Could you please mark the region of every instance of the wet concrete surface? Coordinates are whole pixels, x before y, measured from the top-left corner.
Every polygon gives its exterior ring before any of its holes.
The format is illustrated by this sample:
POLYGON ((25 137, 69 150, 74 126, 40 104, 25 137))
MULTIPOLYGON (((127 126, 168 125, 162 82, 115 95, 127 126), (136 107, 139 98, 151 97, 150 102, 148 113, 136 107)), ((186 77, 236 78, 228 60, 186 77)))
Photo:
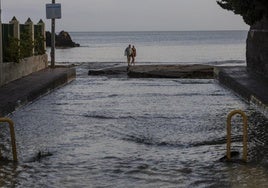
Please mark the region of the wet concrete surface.
POLYGON ((151 65, 138 65, 126 67, 127 66, 119 66, 107 67, 99 69, 90 69, 88 73, 88 75, 112 75, 127 74, 128 77, 137 78, 191 78, 200 79, 209 78, 213 78, 214 75, 213 70, 213 66, 197 64, 193 64, 187 65, 178 64, 168 65, 155 64, 151 65))
MULTIPOLYGON (((16 126, 19 161, 18 165, 0 163, 0 184, 4 187, 165 187, 216 187, 238 187, 242 185, 249 187, 267 187, 267 150, 267 121, 254 111, 245 103, 226 89, 222 87, 213 79, 129 79, 124 77, 94 76, 87 76, 89 65, 84 64, 76 67, 77 73, 77 79, 65 87, 61 88, 33 103, 20 108, 10 115, 16 126), (229 111, 238 108, 246 112, 249 116, 249 155, 250 163, 246 165, 238 163, 224 163, 217 160, 225 154, 226 142, 226 115, 229 111)), ((6 138, 0 145, 3 156, 10 156, 9 147, 8 141, 9 133, 7 128, 3 127, 0 133, 0 137, 6 138)), ((232 133, 233 148, 241 152, 240 146, 242 126, 238 126, 232 133)), ((239 118, 233 121, 239 125, 239 118)))
POLYGON ((252 102, 261 107, 265 112, 263 113, 267 114, 268 108, 268 79, 249 72, 247 70, 246 66, 240 66, 236 67, 222 67, 217 69, 219 69, 217 75, 219 82, 232 90, 248 102, 252 102))
POLYGON ((0 116, 4 116, 14 111, 18 107, 36 99, 41 96, 56 88, 73 80, 76 76, 76 72, 75 68, 62 67, 58 67, 53 69, 49 68, 36 72, 24 77, 11 82, 1 87, 0 88, 0 116))
POLYGON ((221 84, 227 87, 232 90, 241 97, 249 103, 253 103, 266 117, 268 114, 268 78, 265 78, 252 73, 248 72, 246 66, 220 66, 210 65, 190 64, 186 65, 180 64, 168 64, 164 65, 158 64, 151 65, 137 65, 128 67, 124 66, 113 66, 101 68, 94 68, 89 70, 88 75, 102 75, 106 76, 115 75, 126 75, 133 78, 192 78, 196 79, 217 78, 221 84))
MULTIPOLYGON (((259 104, 267 111, 268 107, 268 82, 267 78, 262 78, 254 74, 248 72, 246 66, 236 66, 216 67, 204 65, 138 65, 129 67, 129 69, 125 66, 115 64, 111 66, 99 68, 99 69, 95 67, 88 72, 89 75, 124 75, 128 74, 129 77, 151 77, 182 78, 184 77, 189 78, 193 78, 197 77, 202 78, 209 78, 213 77, 213 71, 219 82, 232 90, 248 102, 252 102, 254 100, 259 104)), ((75 78, 76 72, 74 68, 66 67, 58 67, 54 69, 48 68, 17 80, 0 87, 0 116, 4 116, 14 111, 16 108, 33 100, 55 88, 70 81, 75 78)))
POLYGON ((137 78, 141 77, 162 78, 191 78, 200 79, 209 78, 213 78, 213 66, 197 64, 192 64, 190 65, 146 65, 134 66, 130 66, 128 72, 128 76, 137 78))

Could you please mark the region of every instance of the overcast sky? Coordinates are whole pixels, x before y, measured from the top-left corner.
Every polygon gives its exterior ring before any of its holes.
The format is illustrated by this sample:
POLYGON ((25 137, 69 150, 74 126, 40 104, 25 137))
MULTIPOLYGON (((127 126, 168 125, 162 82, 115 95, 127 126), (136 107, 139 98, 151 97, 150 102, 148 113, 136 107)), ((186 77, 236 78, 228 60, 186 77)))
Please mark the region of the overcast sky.
MULTIPOLYGON (((240 15, 235 15, 231 12, 222 9, 216 4, 216 0, 56 0, 56 3, 61 3, 62 9, 62 19, 56 20, 56 31, 66 30, 67 31, 169 31, 192 30, 246 30, 249 28, 243 21, 240 15)), ((51 0, 1 0, 2 4, 2 22, 8 23, 14 15, 23 24, 29 16, 35 23, 42 19, 46 24, 47 30, 50 30, 50 20, 46 19, 45 3, 51 3, 51 0)))

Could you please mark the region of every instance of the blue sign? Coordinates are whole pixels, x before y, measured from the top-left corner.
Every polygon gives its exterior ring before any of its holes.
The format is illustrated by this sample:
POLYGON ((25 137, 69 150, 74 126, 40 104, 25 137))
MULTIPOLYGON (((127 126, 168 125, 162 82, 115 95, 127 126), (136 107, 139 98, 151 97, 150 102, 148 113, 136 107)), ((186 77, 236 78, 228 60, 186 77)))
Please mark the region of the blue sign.
POLYGON ((57 3, 55 4, 46 4, 46 18, 49 19, 60 19, 61 17, 61 4, 57 3))

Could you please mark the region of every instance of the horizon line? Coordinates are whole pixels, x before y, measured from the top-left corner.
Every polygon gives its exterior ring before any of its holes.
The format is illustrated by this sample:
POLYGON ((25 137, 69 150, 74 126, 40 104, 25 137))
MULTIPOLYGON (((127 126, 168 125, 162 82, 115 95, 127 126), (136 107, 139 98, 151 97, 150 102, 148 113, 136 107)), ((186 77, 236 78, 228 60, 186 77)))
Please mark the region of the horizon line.
POLYGON ((220 31, 249 31, 245 29, 221 29, 223 30, 218 29, 216 30, 132 30, 134 31, 130 30, 112 30, 106 31, 102 30, 96 31, 69 31, 65 30, 57 31, 58 32, 64 31, 69 32, 82 32, 80 33, 85 32, 197 32, 195 31, 204 32, 208 32, 215 31, 213 32, 220 31))

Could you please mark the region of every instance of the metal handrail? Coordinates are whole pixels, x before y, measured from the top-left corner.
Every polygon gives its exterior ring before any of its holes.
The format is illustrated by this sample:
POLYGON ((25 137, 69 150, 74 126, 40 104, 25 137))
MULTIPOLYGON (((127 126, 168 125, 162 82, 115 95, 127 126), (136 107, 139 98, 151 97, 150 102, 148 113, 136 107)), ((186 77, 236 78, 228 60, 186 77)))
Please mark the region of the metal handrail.
POLYGON ((4 122, 9 124, 10 131, 11 141, 12 147, 13 161, 17 162, 18 161, 17 156, 16 144, 15 135, 14 127, 14 123, 11 119, 7 118, 0 118, 0 122, 4 122))
POLYGON ((248 119, 246 115, 243 111, 239 110, 234 110, 228 114, 227 121, 227 160, 231 161, 231 120, 234 115, 239 114, 242 116, 243 120, 243 161, 246 162, 247 162, 247 143, 248 135, 247 131, 248 125, 248 119))

